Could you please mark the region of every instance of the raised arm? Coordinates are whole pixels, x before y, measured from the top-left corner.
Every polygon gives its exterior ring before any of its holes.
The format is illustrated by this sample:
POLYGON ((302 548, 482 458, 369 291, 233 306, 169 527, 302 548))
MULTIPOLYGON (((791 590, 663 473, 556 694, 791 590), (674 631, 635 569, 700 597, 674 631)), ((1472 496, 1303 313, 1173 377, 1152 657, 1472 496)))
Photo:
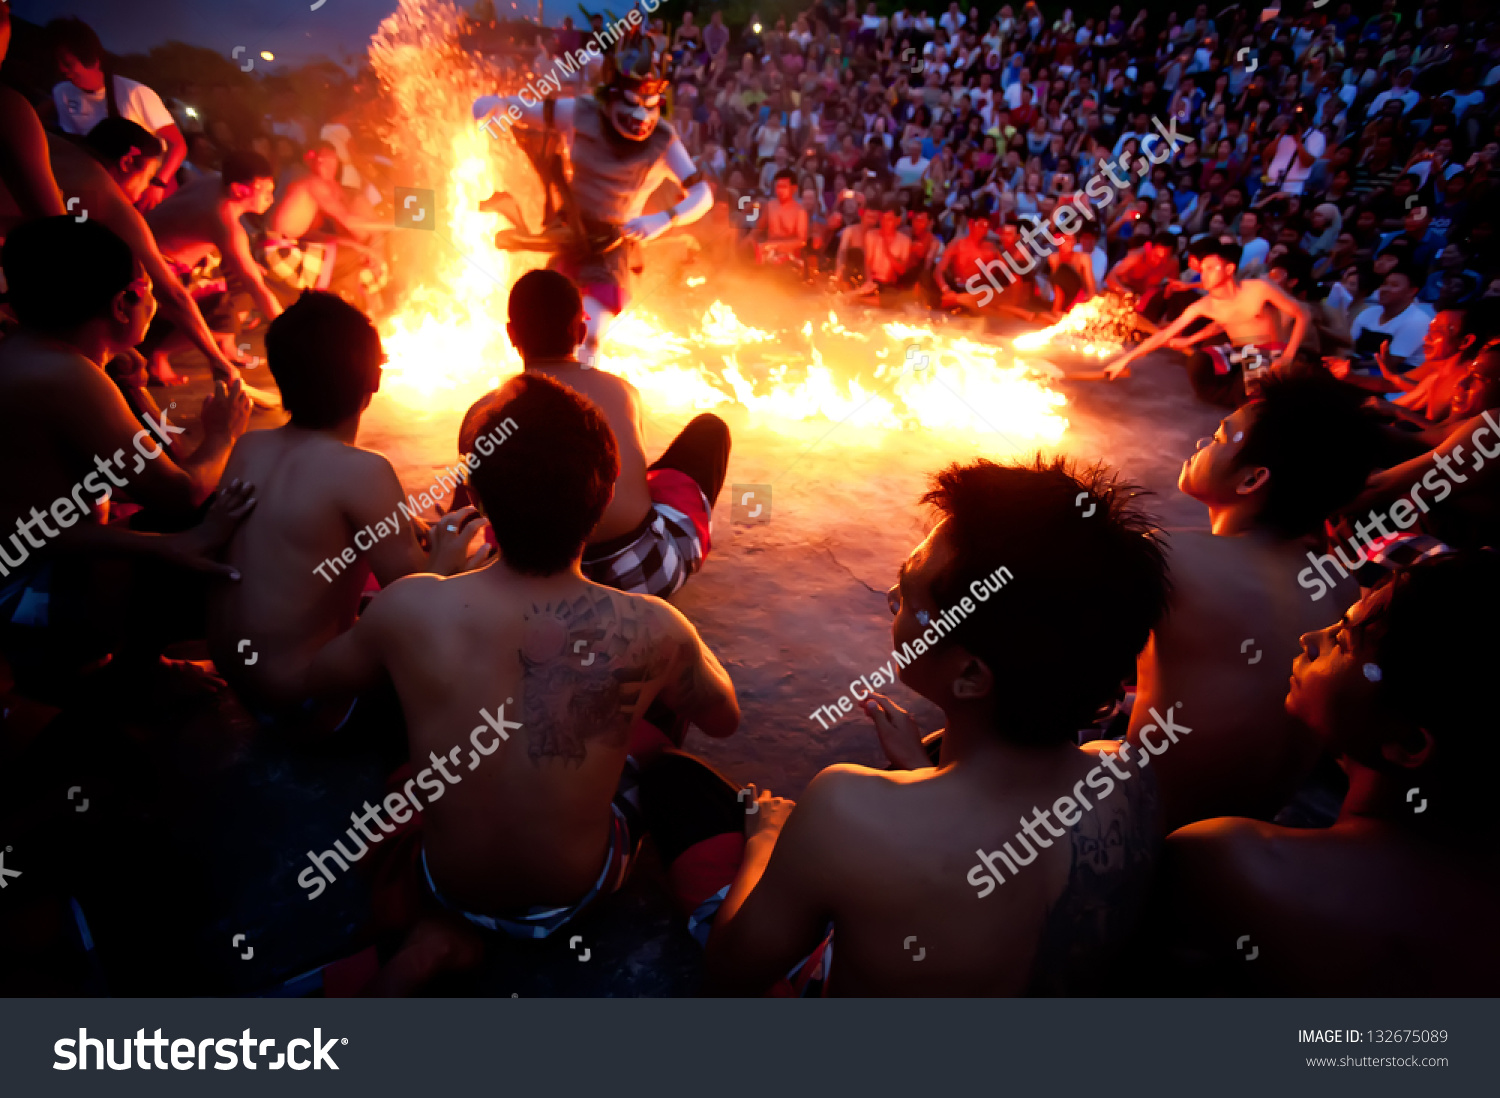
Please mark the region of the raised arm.
POLYGON ((1294 361, 1301 344, 1305 337, 1309 326, 1308 314, 1297 300, 1275 283, 1268 279, 1260 279, 1256 281, 1266 301, 1292 320, 1292 329, 1280 358, 1288 363, 1294 361))
MULTIPOLYGON (((491 136, 497 136, 509 128, 540 129, 546 126, 545 109, 546 100, 534 99, 529 104, 524 95, 512 96, 483 96, 473 101, 472 115, 491 136)), ((573 130, 574 102, 572 98, 554 99, 553 127, 569 139, 573 130)))

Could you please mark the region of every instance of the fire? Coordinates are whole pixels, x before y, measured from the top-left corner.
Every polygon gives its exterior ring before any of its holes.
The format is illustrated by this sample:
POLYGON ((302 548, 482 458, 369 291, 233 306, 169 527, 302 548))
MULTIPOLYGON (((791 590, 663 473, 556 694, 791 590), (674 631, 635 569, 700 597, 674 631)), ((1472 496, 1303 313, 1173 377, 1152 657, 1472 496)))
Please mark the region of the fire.
MULTIPOLYGON (((602 344, 600 366, 631 380, 653 411, 689 413, 738 403, 753 420, 775 430, 818 419, 886 430, 924 429, 1002 437, 1017 449, 1058 441, 1069 424, 1060 413, 1067 400, 1006 347, 950 326, 880 318, 866 310, 829 311, 823 319, 808 319, 810 297, 779 302, 753 290, 729 303, 703 274, 677 273, 648 251, 646 278, 658 281, 615 321, 602 344)), ((394 312, 379 323, 388 358, 381 405, 405 418, 451 417, 522 367, 504 331, 509 285, 545 259, 491 248, 495 231, 508 226, 499 214, 478 212, 478 204, 496 190, 513 194, 534 226, 541 218, 541 190, 530 163, 509 137, 493 138, 472 120, 469 103, 501 86, 500 74, 459 46, 460 14, 447 0, 402 0, 371 42, 370 57, 387 98, 384 135, 398 169, 397 184, 429 188, 438 194, 435 232, 402 231, 393 242, 410 287, 394 312)))

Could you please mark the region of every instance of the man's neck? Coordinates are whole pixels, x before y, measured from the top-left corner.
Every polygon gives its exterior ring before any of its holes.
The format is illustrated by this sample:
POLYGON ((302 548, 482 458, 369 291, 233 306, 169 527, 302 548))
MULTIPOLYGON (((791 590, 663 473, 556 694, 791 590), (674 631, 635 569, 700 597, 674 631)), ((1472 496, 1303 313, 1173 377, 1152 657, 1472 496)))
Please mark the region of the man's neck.
POLYGON ((523 359, 525 369, 546 369, 581 365, 575 354, 553 356, 536 356, 523 359))
POLYGON ((1257 512, 1246 499, 1228 505, 1218 506, 1209 505, 1210 529, 1215 536, 1234 537, 1253 535, 1263 540, 1272 541, 1281 540, 1262 528, 1257 521, 1257 512))
POLYGON ((1393 320, 1406 310, 1410 306, 1411 302, 1409 301, 1401 304, 1399 308, 1392 310, 1382 305, 1382 311, 1380 315, 1380 319, 1382 323, 1387 323, 1393 320))
POLYGON ((939 765, 981 762, 987 765, 996 765, 1014 778, 1025 780, 1027 773, 1038 765, 1048 769, 1063 749, 1071 749, 1071 744, 1035 747, 1019 745, 1008 741, 992 722, 977 711, 953 713, 944 710, 946 721, 939 765))

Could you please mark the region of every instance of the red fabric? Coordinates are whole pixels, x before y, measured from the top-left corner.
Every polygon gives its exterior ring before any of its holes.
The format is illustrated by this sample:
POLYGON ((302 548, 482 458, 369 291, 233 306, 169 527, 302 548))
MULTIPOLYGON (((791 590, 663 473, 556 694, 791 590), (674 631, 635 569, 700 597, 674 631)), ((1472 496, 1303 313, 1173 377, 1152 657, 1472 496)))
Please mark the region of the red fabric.
POLYGON ((706 508, 702 491, 696 481, 686 473, 676 469, 662 468, 648 472, 648 490, 653 501, 664 503, 687 515, 692 522, 699 539, 704 558, 708 556, 711 547, 710 526, 710 513, 706 508))
POLYGON ((688 848, 671 865, 668 872, 670 888, 674 899, 685 914, 691 914, 701 904, 734 880, 743 859, 745 840, 741 833, 728 832, 705 839, 688 848))
POLYGON ((353 955, 328 964, 323 970, 323 995, 328 998, 350 998, 359 996, 377 975, 380 965, 376 948, 371 946, 353 955))

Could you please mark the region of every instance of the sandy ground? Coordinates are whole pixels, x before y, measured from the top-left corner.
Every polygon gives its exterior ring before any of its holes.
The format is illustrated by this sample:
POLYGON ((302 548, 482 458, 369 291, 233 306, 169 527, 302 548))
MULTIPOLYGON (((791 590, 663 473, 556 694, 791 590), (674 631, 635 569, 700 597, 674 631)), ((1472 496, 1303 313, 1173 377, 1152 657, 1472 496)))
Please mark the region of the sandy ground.
MULTIPOLYGON (((692 732, 687 745, 736 779, 795 796, 819 769, 839 760, 884 765, 872 728, 858 711, 825 729, 811 715, 821 705, 836 704, 852 681, 890 659, 890 620, 885 594, 902 561, 927 530, 917 502, 930 473, 950 462, 1035 452, 1036 446, 925 431, 888 432, 818 421, 792 430, 753 423, 744 407, 719 408, 735 438, 726 486, 714 512, 714 548, 705 567, 673 599, 723 661, 736 685, 744 717, 738 733, 722 742, 692 732), (732 521, 734 485, 771 485, 770 521, 755 524, 732 521)), ((1156 362, 1153 356, 1122 383, 1054 382, 1067 395, 1069 428, 1056 447, 1042 447, 1089 463, 1101 459, 1157 494, 1151 505, 1167 527, 1204 526, 1203 509, 1176 491, 1177 470, 1196 438, 1211 432, 1220 414, 1194 401, 1184 373, 1171 356, 1156 362)), ((418 418, 377 405, 366 418, 359 442, 388 453, 408 489, 430 483, 435 466, 452 462, 457 417, 418 418)), ((691 415, 664 416, 648 411, 647 455, 659 453, 691 415)), ((898 684, 892 693, 928 731, 942 726, 939 711, 898 684)))

